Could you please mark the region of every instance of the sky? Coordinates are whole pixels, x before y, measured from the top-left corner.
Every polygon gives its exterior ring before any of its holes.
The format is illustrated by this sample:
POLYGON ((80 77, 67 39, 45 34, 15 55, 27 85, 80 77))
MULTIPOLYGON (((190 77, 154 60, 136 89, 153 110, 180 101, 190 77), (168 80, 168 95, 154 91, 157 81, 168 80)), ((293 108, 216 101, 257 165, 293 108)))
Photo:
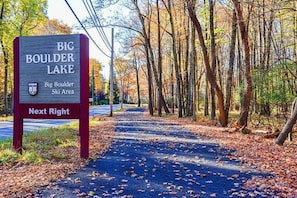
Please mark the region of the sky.
MULTIPOLYGON (((78 21, 70 9, 65 1, 66 0, 48 0, 48 10, 47 12, 49 19, 57 19, 68 25, 71 27, 80 23, 78 21)), ((109 69, 110 58, 105 56, 93 43, 90 39, 89 42, 90 48, 89 50, 90 54, 90 58, 94 58, 98 60, 99 62, 103 64, 103 72, 104 76, 108 75, 109 69)), ((81 20, 88 16, 88 13, 83 3, 83 0, 68 0, 69 5, 70 5, 76 14, 79 19, 81 20)), ((96 41, 101 49, 108 55, 110 55, 110 51, 106 49, 104 43, 99 41, 101 40, 99 36, 94 29, 90 29, 92 30, 88 30, 90 34, 96 41)), ((104 30, 109 41, 111 40, 111 32, 109 28, 104 28, 104 30)), ((85 31, 83 30, 79 30, 79 33, 85 34, 87 35, 85 31)))

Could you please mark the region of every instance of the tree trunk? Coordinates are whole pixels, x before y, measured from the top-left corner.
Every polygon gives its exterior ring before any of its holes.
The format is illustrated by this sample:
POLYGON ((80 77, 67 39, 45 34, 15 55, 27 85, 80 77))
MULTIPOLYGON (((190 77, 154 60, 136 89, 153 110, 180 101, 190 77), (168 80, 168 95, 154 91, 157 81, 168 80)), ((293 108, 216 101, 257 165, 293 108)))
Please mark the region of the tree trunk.
MULTIPOLYGON (((137 11, 138 16, 142 25, 142 31, 144 39, 146 49, 148 54, 147 55, 147 61, 151 63, 146 63, 151 66, 147 68, 152 68, 153 73, 155 78, 154 77, 157 86, 161 93, 161 103, 167 115, 169 112, 169 110, 162 94, 162 87, 160 87, 160 81, 159 83, 157 72, 154 58, 154 54, 152 48, 150 38, 150 18, 148 21, 148 31, 146 28, 144 17, 141 13, 140 9, 138 5, 138 1, 137 0, 133 0, 133 3, 137 11)), ((148 85, 151 86, 153 85, 148 85)))
MULTIPOLYGON (((196 97, 195 81, 195 77, 196 73, 195 74, 196 68, 196 57, 195 38, 196 40, 195 34, 195 30, 194 26, 191 21, 190 25, 189 23, 190 37, 190 67, 189 69, 190 73, 189 78, 188 95, 189 111, 189 115, 193 117, 193 120, 196 120, 196 97)), ((195 7, 195 4, 194 5, 195 7)))
POLYGON ((171 86, 170 85, 171 89, 170 87, 171 91, 171 103, 172 113, 176 112, 175 111, 175 99, 174 95, 175 97, 174 86, 174 67, 172 63, 170 63, 170 69, 171 67, 170 71, 171 70, 170 72, 171 86))
POLYGON ((245 62, 245 84, 244 93, 242 99, 242 104, 240 116, 238 120, 238 124, 242 126, 247 126, 249 111, 249 107, 251 102, 252 90, 252 80, 250 72, 250 54, 249 41, 247 27, 245 23, 245 21, 243 17, 242 9, 238 0, 233 0, 237 16, 239 27, 241 33, 241 37, 244 49, 245 55, 244 64, 245 62))
POLYGON ((205 44, 202 29, 200 23, 197 18, 192 6, 188 4, 188 8, 189 14, 195 27, 197 31, 200 44, 200 45, 202 49, 204 62, 206 69, 206 73, 209 81, 211 85, 215 90, 217 95, 218 101, 218 105, 220 114, 219 119, 220 124, 224 127, 228 125, 225 113, 224 102, 224 98, 222 90, 219 87, 216 81, 216 79, 212 72, 209 59, 207 48, 205 44))
MULTIPOLYGON (((0 39, 1 45, 4 61, 4 101, 5 113, 7 117, 9 115, 8 98, 8 75, 9 59, 7 49, 5 45, 4 44, 3 32, 1 30, 0 35, 0 39)), ((5 12, 4 7, 5 5, 4 0, 1 5, 0 22, 0 24, 1 26, 4 20, 4 14, 5 12)))
POLYGON ((5 115, 7 116, 9 115, 9 111, 8 98, 8 69, 9 61, 8 54, 4 45, 3 40, 1 40, 1 44, 4 60, 4 99, 5 115))
MULTIPOLYGON (((190 57, 191 57, 190 53, 190 37, 188 34, 186 37, 186 51, 184 69, 184 90, 186 98, 185 115, 188 116, 192 116, 193 114, 193 108, 192 110, 193 104, 193 92, 191 82, 192 75, 191 72, 191 66, 192 68, 190 57)), ((189 28, 189 25, 188 26, 189 28)))
POLYGON ((206 73, 205 76, 205 88, 204 103, 204 115, 205 117, 209 116, 209 86, 208 81, 209 83, 208 78, 206 73))
POLYGON ((154 76, 155 81, 159 91, 160 95, 158 93, 158 98, 162 107, 163 107, 166 114, 170 113, 162 93, 162 88, 159 80, 159 76, 157 71, 155 62, 154 53, 151 45, 150 38, 148 36, 150 33, 150 28, 147 35, 146 33, 146 37, 145 40, 147 41, 149 53, 150 62, 151 66, 154 76))
POLYGON ((176 91, 178 110, 178 117, 182 117, 182 100, 181 83, 181 76, 180 67, 179 67, 177 54, 176 41, 175 36, 176 38, 175 32, 175 28, 172 13, 171 2, 172 1, 168 0, 168 9, 167 9, 169 16, 171 28, 172 44, 173 55, 174 61, 175 70, 176 80, 176 91))
POLYGON ((161 24, 160 17, 159 4, 159 0, 156 0, 157 10, 157 20, 158 26, 157 30, 158 34, 158 70, 159 74, 158 79, 159 79, 158 94, 158 116, 162 116, 162 82, 162 58, 161 41, 161 24))
MULTIPOLYGON (((214 24, 214 4, 213 0, 209 0, 209 29, 210 33, 211 49, 211 68, 214 76, 216 76, 216 49, 214 24)), ((213 87, 211 87, 211 119, 214 120, 216 115, 216 106, 215 95, 215 91, 213 87)))
POLYGON ((297 99, 296 97, 292 105, 292 107, 291 116, 282 130, 277 139, 275 143, 279 145, 283 145, 290 132, 292 132, 292 129, 295 123, 296 123, 297 117, 297 99))
MULTIPOLYGON (((188 29, 187 47, 186 60, 187 60, 188 68, 186 86, 187 92, 186 114, 188 116, 193 116, 193 102, 194 84, 194 79, 193 81, 195 66, 194 68, 193 53, 193 49, 195 49, 195 46, 192 45, 193 35, 192 31, 191 30, 191 21, 188 21, 187 25, 188 29)), ((195 30, 194 31, 195 33, 195 30)))
POLYGON ((133 62, 136 75, 137 92, 137 99, 138 97, 137 107, 140 107, 141 105, 140 91, 139 76, 138 63, 134 54, 134 60, 133 62))
POLYGON ((225 111, 227 119, 229 119, 229 112, 231 104, 232 90, 234 68, 235 52, 236 39, 237 27, 236 14, 235 10, 233 10, 232 25, 231 41, 230 48, 229 63, 229 67, 227 75, 226 90, 226 96, 225 107, 225 111))

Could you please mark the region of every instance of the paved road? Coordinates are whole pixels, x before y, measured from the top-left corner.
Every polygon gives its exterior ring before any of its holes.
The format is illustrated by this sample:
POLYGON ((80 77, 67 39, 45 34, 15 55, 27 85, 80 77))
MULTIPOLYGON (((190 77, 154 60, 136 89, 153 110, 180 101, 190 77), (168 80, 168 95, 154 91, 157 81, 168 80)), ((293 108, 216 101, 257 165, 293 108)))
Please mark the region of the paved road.
POLYGON ((114 142, 107 153, 95 161, 91 161, 87 166, 67 178, 39 191, 35 197, 53 197, 57 198, 80 197, 109 197, 146 198, 153 197, 223 197, 273 197, 273 195, 260 190, 262 189, 247 190, 243 189, 243 182, 254 176, 268 176, 259 173, 255 170, 244 168, 239 162, 231 160, 223 156, 229 155, 232 151, 221 148, 214 142, 199 138, 184 127, 180 127, 179 125, 169 124, 143 116, 143 109, 139 108, 133 108, 118 116, 115 131, 114 142))
MULTIPOLYGON (((32 131, 41 129, 43 128, 56 127, 60 125, 68 123, 72 121, 74 121, 70 119, 24 119, 24 133, 27 133, 32 131)), ((13 125, 13 121, 8 121, 6 122, 0 122, 0 140, 1 140, 12 137, 13 125)), ((100 106, 95 106, 90 108, 89 113, 90 117, 100 115, 105 115, 110 113, 110 106, 108 105, 98 105, 100 106)), ((121 105, 117 104, 113 105, 113 111, 120 109, 121 105)))

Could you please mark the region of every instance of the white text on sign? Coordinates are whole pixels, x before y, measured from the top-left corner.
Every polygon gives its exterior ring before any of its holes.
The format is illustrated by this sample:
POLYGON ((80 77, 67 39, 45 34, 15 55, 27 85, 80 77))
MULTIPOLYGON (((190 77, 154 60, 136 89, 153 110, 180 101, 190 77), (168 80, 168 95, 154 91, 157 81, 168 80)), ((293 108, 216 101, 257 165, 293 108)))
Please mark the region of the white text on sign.
POLYGON ((70 115, 70 109, 68 108, 29 108, 28 110, 28 114, 31 115, 55 115, 59 117, 59 116, 66 115, 70 115))

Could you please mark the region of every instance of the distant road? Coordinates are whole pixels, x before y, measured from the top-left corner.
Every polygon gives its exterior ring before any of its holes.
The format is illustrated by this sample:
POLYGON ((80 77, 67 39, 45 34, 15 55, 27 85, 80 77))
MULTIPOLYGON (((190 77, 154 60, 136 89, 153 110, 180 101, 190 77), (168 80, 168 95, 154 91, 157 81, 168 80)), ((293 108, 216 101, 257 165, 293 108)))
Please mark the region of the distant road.
MULTIPOLYGON (((24 133, 25 133, 44 128, 57 127, 57 126, 71 122, 74 119, 24 119, 24 133)), ((13 132, 13 121, 8 121, 4 122, 0 122, 0 140, 3 140, 7 138, 12 138, 13 132)), ((110 112, 110 105, 97 105, 99 106, 90 107, 89 112, 89 116, 91 117, 101 115, 108 115, 110 112)), ((119 110, 121 106, 120 104, 117 104, 113 105, 113 111, 119 110)))

